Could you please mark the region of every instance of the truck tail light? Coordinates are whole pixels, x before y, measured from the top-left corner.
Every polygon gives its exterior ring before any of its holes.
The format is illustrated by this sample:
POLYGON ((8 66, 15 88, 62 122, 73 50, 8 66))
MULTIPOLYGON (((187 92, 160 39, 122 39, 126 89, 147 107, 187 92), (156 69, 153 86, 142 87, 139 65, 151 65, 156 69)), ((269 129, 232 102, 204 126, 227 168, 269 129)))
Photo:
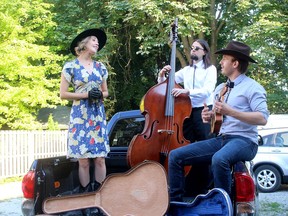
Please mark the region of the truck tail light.
POLYGON ((235 190, 236 188, 235 195, 235 202, 236 216, 243 216, 250 215, 252 216, 257 214, 257 202, 255 192, 256 192, 255 185, 253 179, 248 173, 244 172, 236 172, 234 173, 235 185, 235 190))
POLYGON ((246 173, 241 172, 238 172, 234 173, 235 177, 236 195, 236 202, 250 202, 255 200, 255 185, 253 180, 251 176, 246 173))
POLYGON ((34 188, 35 180, 34 182, 35 178, 35 172, 30 170, 23 178, 22 181, 22 190, 24 198, 34 198, 34 188))

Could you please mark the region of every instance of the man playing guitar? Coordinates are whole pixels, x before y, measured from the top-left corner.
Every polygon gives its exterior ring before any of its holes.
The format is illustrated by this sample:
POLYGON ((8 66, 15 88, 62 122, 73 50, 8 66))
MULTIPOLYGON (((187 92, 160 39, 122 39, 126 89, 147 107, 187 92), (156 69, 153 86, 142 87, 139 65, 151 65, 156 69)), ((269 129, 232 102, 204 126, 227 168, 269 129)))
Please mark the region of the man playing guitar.
POLYGON ((202 111, 202 121, 209 124, 215 112, 224 116, 218 136, 207 140, 201 141, 172 150, 169 155, 168 171, 170 187, 170 197, 172 201, 181 201, 184 193, 184 175, 183 166, 205 163, 211 163, 214 181, 214 187, 223 189, 229 194, 231 194, 231 166, 239 161, 251 161, 255 156, 258 149, 258 144, 257 135, 258 137, 257 125, 266 125, 269 114, 267 106, 266 91, 259 83, 245 75, 249 62, 258 63, 250 57, 250 47, 243 43, 235 41, 231 41, 225 48, 214 53, 223 55, 221 62, 220 60, 222 74, 227 77, 229 82, 233 82, 234 86, 227 87, 225 82, 216 87, 214 95, 222 96, 220 93, 223 88, 228 87, 227 92, 224 93, 222 100, 216 100, 214 104, 213 110, 209 111, 208 107, 204 107, 202 111))

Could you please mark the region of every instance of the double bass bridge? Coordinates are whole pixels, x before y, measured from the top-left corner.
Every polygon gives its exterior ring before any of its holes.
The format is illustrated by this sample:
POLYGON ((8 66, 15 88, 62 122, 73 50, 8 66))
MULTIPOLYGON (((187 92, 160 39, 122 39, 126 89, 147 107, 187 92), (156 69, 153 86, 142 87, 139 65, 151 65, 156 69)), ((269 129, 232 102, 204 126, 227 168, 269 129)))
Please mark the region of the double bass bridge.
POLYGON ((167 133, 169 135, 174 134, 174 131, 172 130, 162 129, 158 129, 157 132, 161 134, 162 133, 167 133))

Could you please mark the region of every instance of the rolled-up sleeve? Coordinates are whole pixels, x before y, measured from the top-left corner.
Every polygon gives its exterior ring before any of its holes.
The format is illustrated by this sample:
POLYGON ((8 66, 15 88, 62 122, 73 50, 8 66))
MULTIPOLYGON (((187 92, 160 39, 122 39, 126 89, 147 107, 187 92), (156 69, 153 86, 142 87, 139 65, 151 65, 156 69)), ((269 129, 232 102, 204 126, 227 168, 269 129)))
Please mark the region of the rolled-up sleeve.
POLYGON ((266 120, 268 120, 269 114, 269 112, 267 102, 267 94, 264 88, 260 85, 255 85, 253 86, 254 90, 252 91, 248 91, 252 94, 249 96, 250 100, 250 104, 252 111, 257 112, 261 112, 266 120))

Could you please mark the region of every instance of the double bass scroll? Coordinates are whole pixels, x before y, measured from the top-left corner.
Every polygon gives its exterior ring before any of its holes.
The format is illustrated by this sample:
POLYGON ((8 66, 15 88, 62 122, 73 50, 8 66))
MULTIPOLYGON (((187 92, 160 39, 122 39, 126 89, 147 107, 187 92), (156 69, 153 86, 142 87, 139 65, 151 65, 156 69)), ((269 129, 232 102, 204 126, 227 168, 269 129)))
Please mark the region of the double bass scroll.
MULTIPOLYGON (((189 144, 190 142, 184 138, 183 131, 183 121, 190 116, 192 108, 189 96, 182 94, 175 98, 171 93, 173 88, 183 88, 175 82, 176 43, 177 39, 177 17, 172 26, 171 35, 172 40, 171 69, 169 76, 166 80, 153 86, 147 91, 142 100, 144 110, 142 113, 145 118, 145 125, 141 134, 135 135, 130 143, 127 154, 127 158, 128 164, 132 167, 146 160, 152 160, 161 163, 168 172, 168 156, 170 151, 179 147, 189 144)), ((185 168, 185 173, 189 172, 189 169, 185 168)))

